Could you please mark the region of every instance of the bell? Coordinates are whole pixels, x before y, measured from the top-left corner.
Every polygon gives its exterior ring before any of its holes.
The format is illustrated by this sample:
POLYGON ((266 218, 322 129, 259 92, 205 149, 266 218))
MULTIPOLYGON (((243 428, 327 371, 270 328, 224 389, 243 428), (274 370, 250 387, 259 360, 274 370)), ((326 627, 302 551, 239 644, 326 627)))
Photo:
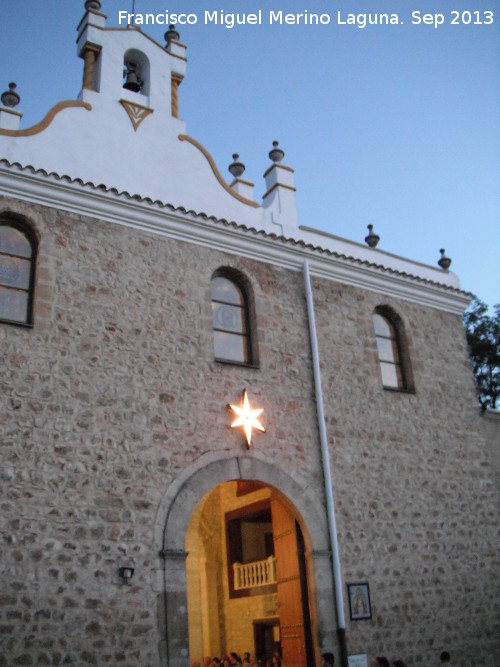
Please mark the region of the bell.
POLYGON ((128 63, 127 68, 124 72, 126 79, 125 83, 123 84, 123 88, 135 92, 139 92, 142 86, 142 83, 137 74, 136 67, 135 63, 128 63))

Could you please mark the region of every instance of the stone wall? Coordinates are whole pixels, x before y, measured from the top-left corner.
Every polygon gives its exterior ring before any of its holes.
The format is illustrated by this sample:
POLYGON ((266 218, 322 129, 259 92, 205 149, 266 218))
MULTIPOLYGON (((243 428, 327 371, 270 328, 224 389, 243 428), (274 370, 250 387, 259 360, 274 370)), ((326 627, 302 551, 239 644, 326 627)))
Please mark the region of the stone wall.
MULTIPOLYGON (((0 209, 21 212, 32 221, 40 238, 34 329, 0 325, 1 528, 0 665, 73 664, 159 666, 177 645, 165 648, 165 607, 155 527, 163 498, 177 478, 209 452, 259 458, 306 490, 317 508, 324 506, 323 480, 319 449, 303 279, 300 274, 225 253, 54 210, 3 199, 0 209), (213 362, 210 277, 221 265, 237 268, 247 276, 254 290, 260 366, 256 369, 213 362), (240 433, 231 427, 226 403, 238 401, 245 386, 252 401, 265 408, 266 434, 257 434, 248 454, 240 433), (131 584, 121 583, 117 569, 124 564, 136 568, 131 584)), ((449 649, 455 666, 493 667, 500 662, 497 596, 498 564, 498 498, 484 446, 460 317, 314 278, 313 287, 344 582, 369 581, 372 600, 372 620, 347 623, 348 651, 404 657, 410 665, 438 664, 439 652, 449 649), (382 389, 371 315, 378 305, 390 305, 404 321, 415 384, 415 394, 382 389)), ((188 661, 181 648, 186 637, 179 637, 179 665, 188 661)))
POLYGON ((479 421, 475 391, 463 331, 458 317, 337 285, 316 282, 315 303, 321 350, 328 350, 328 358, 323 357, 323 385, 327 398, 326 415, 332 448, 333 477, 338 511, 339 540, 345 581, 369 581, 373 608, 373 620, 348 623, 349 651, 402 657, 412 664, 437 664, 442 650, 451 652, 453 665, 496 664, 499 648, 498 602, 494 594, 498 570, 498 500, 479 421), (382 304, 392 307, 404 321, 415 384, 415 394, 385 390, 381 387, 371 315, 375 307, 382 304))

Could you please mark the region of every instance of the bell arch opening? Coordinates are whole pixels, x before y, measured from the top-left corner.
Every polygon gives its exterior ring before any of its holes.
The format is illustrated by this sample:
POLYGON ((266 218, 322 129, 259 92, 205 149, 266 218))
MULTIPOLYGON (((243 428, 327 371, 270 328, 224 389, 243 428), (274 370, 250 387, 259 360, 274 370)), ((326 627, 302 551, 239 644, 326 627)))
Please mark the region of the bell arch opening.
POLYGON ((136 49, 128 49, 124 55, 123 66, 123 88, 132 92, 141 94, 147 97, 150 95, 150 62, 146 55, 142 52, 136 49))
POLYGON ((286 473, 267 463, 248 457, 221 456, 218 461, 199 461, 196 470, 185 471, 165 496, 158 519, 158 531, 163 518, 162 542, 163 574, 163 612, 160 616, 160 630, 164 637, 162 650, 165 666, 184 667, 195 662, 202 663, 205 656, 223 656, 229 652, 250 653, 264 662, 275 653, 280 653, 287 667, 309 667, 319 662, 319 654, 326 650, 335 650, 336 640, 333 581, 326 518, 316 499, 286 473))

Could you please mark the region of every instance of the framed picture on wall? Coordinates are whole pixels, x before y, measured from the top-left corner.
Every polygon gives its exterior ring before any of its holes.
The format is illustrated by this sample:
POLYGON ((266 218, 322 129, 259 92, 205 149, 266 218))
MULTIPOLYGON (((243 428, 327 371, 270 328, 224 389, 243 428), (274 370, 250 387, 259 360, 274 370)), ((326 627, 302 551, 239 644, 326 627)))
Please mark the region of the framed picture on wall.
POLYGON ((371 608, 369 586, 367 582, 363 582, 359 583, 347 583, 349 603, 350 619, 353 620, 362 620, 371 618, 371 608))
POLYGON ((358 654, 354 655, 348 655, 348 667, 368 667, 367 657, 366 654, 358 654))

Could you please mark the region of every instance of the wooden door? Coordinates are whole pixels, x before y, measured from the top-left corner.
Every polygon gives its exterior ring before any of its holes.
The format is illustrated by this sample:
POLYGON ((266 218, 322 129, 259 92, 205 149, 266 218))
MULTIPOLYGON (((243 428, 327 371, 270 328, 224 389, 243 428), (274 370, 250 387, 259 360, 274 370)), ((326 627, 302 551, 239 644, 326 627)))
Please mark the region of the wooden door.
POLYGON ((294 515, 276 498, 271 498, 271 505, 276 567, 277 585, 280 613, 280 625, 282 656, 283 664, 287 667, 307 667, 308 655, 306 644, 307 631, 305 627, 304 618, 301 576, 298 554, 297 530, 294 515))

